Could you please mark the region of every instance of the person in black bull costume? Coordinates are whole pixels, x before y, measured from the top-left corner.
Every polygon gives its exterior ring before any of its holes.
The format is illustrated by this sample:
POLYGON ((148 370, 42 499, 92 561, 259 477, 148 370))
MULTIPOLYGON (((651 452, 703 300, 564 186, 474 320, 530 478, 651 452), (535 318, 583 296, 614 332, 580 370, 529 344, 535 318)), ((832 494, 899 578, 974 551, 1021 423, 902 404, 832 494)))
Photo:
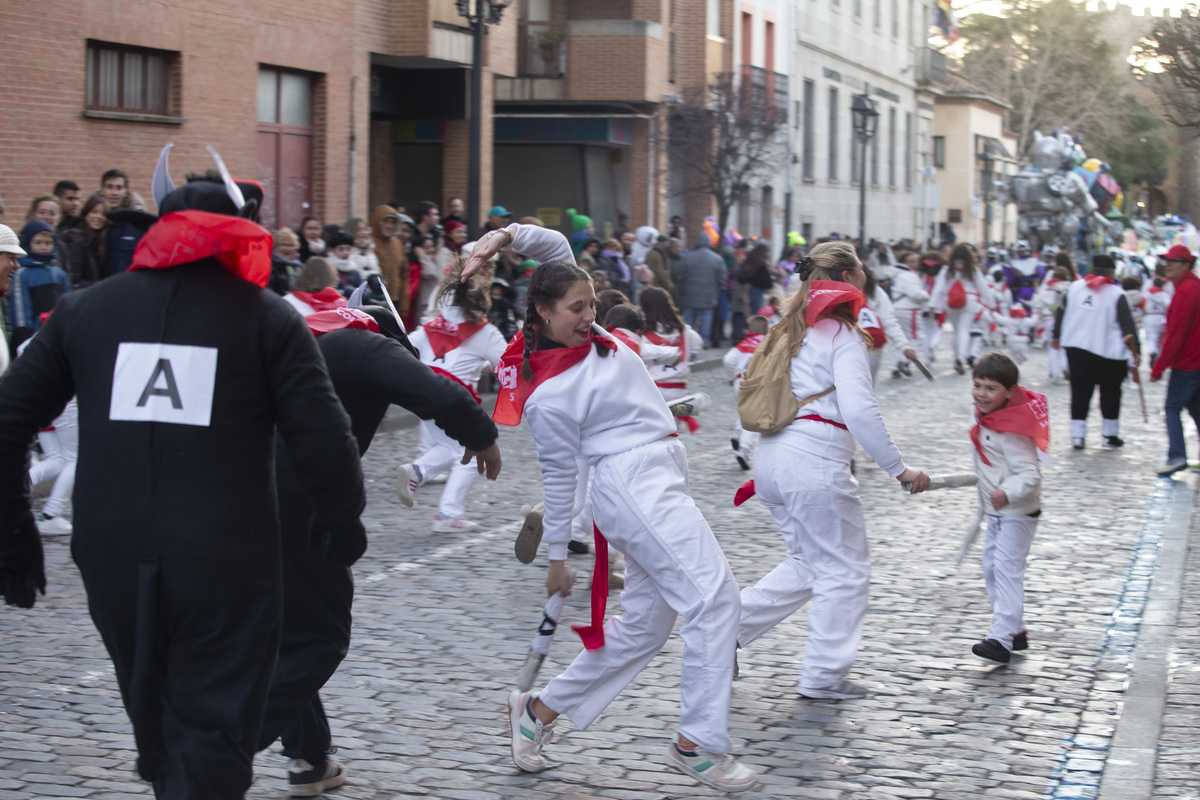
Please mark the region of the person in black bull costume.
MULTIPOLYGON (((258 747, 260 751, 282 737, 283 753, 289 760, 289 792, 294 796, 314 796, 345 782, 345 769, 327 754, 333 751, 330 730, 318 692, 346 655, 350 639, 353 581, 349 567, 329 563, 307 545, 308 521, 313 511, 282 439, 277 447, 277 483, 283 535, 284 613, 283 636, 258 747)), ((320 312, 304 318, 316 336, 336 391, 351 419, 351 426, 361 454, 365 454, 390 404, 400 405, 423 419, 431 419, 467 451, 464 459, 478 455, 479 468, 494 480, 501 468, 496 425, 466 389, 437 374, 419 360, 392 313, 378 306, 320 312)))
POLYGON ((252 220, 260 188, 234 184, 217 158, 225 183, 192 182, 176 190, 162 168, 155 178, 155 196, 162 215, 139 242, 130 271, 62 297, 48 322, 0 383, 0 587, 8 604, 30 609, 45 585, 41 544, 29 505, 26 454, 35 432, 56 417, 73 394, 77 396, 80 426, 72 554, 82 576, 92 617, 110 655, 137 744, 139 775, 152 783, 157 797, 177 800, 242 798, 252 780, 252 763, 280 640, 282 601, 280 526, 275 498, 274 445, 276 428, 287 443, 297 477, 312 501, 312 535, 328 561, 348 567, 365 551, 363 478, 348 418, 338 402, 316 343, 302 320, 280 297, 263 289, 270 272, 270 235, 252 220))

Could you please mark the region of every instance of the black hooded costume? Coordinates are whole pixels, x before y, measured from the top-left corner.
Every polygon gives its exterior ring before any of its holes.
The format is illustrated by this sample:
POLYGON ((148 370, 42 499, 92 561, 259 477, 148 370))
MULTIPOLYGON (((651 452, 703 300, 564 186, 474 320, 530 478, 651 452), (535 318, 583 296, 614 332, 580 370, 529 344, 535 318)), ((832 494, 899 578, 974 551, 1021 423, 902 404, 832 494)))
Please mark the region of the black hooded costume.
MULTIPOLYGON (((283 534, 285 610, 282 642, 258 747, 264 749, 281 736, 287 758, 308 760, 319 772, 331 747, 331 735, 318 693, 346 655, 350 639, 353 584, 350 570, 324 560, 306 544, 311 505, 286 447, 277 446, 277 482, 283 534)), ((390 404, 406 408, 422 419, 431 419, 450 436, 470 451, 481 452, 497 441, 497 430, 489 415, 465 388, 435 373, 417 358, 390 312, 378 307, 365 307, 361 313, 350 309, 320 312, 305 318, 324 356, 335 389, 351 419, 351 426, 361 454, 366 452, 390 404), (355 314, 369 323, 352 321, 355 314)))
POLYGON ((30 510, 26 460, 32 436, 56 417, 73 394, 78 400, 80 431, 72 554, 82 574, 91 614, 111 657, 137 743, 139 772, 162 798, 240 798, 251 784, 252 763, 280 639, 282 608, 281 544, 274 475, 276 430, 287 443, 297 479, 312 499, 314 537, 329 559, 348 566, 366 549, 359 516, 365 502, 358 450, 314 339, 300 317, 278 296, 261 288, 269 273, 270 235, 250 219, 254 200, 242 203, 227 183, 192 183, 159 197, 163 217, 142 237, 130 271, 63 297, 43 329, 0 383, 0 586, 9 604, 29 608, 45 585, 40 539, 30 510))

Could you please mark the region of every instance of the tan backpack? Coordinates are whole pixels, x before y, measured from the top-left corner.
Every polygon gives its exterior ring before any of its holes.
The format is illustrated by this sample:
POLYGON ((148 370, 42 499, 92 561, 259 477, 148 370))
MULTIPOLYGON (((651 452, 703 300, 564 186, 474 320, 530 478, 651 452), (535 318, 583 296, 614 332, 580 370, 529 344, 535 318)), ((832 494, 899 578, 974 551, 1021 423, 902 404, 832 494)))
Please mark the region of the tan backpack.
POLYGON ((794 421, 801 407, 834 391, 834 386, 802 400, 797 399, 792 390, 790 371, 791 359, 787 338, 781 326, 775 326, 756 350, 742 376, 738 393, 738 409, 742 427, 747 431, 767 433, 783 430, 794 421))

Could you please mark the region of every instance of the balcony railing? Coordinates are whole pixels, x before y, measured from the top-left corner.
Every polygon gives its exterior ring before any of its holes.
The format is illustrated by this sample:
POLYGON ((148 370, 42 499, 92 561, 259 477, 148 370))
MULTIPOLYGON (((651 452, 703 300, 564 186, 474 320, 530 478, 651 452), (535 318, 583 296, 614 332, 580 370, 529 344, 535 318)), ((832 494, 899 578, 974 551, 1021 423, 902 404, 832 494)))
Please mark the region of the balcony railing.
POLYGON ((740 96, 741 114, 746 117, 755 116, 769 123, 786 124, 788 99, 788 75, 749 65, 741 65, 740 96))

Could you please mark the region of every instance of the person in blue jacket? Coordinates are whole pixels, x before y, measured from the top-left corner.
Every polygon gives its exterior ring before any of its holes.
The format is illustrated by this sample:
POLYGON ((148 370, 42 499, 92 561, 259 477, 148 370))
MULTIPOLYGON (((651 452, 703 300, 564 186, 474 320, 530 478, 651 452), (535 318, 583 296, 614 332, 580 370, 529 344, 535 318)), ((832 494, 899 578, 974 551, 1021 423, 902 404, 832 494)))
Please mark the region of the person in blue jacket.
POLYGON ((55 264, 55 235, 52 226, 42 220, 32 220, 25 225, 20 236, 22 246, 28 254, 18 260, 19 268, 13 277, 9 301, 11 305, 11 318, 14 329, 28 328, 35 333, 42 325, 42 315, 52 311, 59 298, 70 290, 70 282, 65 272, 55 264))

